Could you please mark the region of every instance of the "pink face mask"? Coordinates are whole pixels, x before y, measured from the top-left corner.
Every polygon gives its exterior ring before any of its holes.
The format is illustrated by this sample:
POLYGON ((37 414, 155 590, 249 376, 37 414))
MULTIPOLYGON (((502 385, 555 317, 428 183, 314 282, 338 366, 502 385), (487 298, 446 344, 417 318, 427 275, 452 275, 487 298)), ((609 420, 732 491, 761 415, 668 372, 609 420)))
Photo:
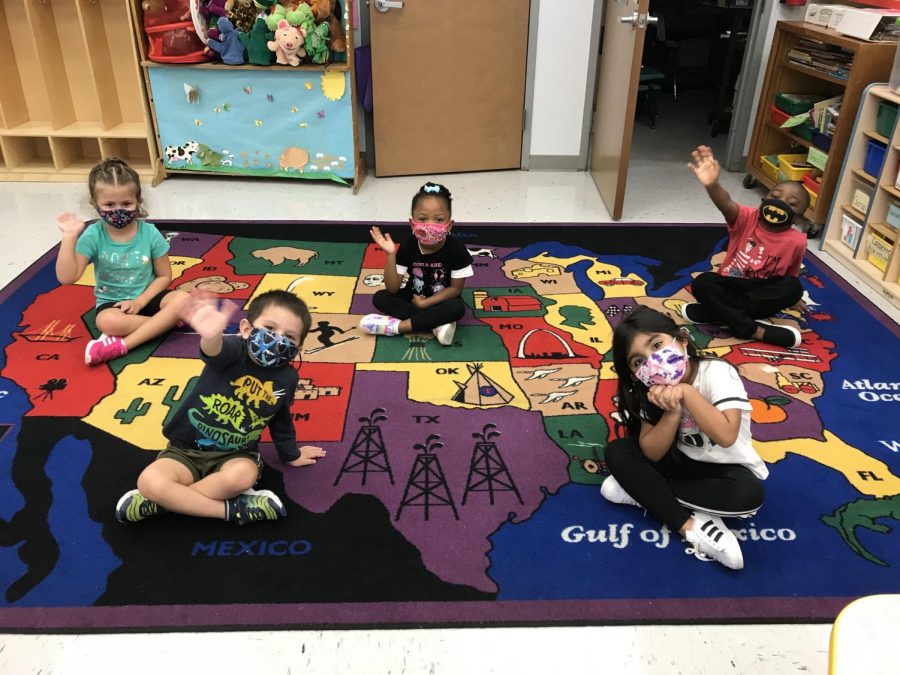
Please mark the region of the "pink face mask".
POLYGON ((635 376, 649 388, 654 385, 673 385, 679 383, 685 374, 687 359, 685 353, 676 339, 671 344, 663 347, 648 356, 635 373, 635 376))
POLYGON ((412 226, 414 235, 419 242, 427 246, 431 246, 439 244, 447 238, 450 226, 450 222, 439 223, 429 222, 420 222, 410 221, 412 226))

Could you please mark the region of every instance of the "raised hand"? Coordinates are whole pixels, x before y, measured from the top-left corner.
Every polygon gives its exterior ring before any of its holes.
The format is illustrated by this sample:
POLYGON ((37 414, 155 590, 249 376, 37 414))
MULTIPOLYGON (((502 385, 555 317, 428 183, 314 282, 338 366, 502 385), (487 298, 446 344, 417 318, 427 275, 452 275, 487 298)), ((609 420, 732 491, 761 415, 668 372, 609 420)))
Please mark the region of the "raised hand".
POLYGON ((319 447, 313 446, 302 446, 300 449, 300 457, 287 463, 295 467, 301 467, 311 465, 316 463, 318 458, 326 457, 326 451, 319 447))
POLYGON ((55 219, 63 235, 72 236, 79 236, 86 226, 85 222, 77 216, 75 214, 67 212, 60 215, 55 219))
POLYGON ((388 254, 392 254, 396 252, 397 246, 392 240, 390 233, 382 233, 380 229, 376 226, 373 226, 370 230, 370 234, 374 242, 383 250, 388 254))
POLYGON ((692 162, 688 163, 688 168, 694 173, 700 183, 705 187, 715 184, 718 180, 720 173, 720 166, 709 146, 702 145, 692 152, 692 162))
POLYGON ((209 340, 221 336, 229 324, 238 307, 235 303, 229 300, 220 300, 216 295, 195 292, 190 294, 189 298, 180 308, 179 317, 191 326, 202 339, 209 340))

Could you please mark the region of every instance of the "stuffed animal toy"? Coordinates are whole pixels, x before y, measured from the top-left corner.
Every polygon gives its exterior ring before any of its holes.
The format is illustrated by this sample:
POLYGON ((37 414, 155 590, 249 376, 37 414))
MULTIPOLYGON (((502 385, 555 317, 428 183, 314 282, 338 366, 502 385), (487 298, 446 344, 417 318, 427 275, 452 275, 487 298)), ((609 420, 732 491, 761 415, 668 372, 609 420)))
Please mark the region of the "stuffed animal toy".
POLYGON ((227 18, 232 21, 236 29, 242 33, 250 33, 254 27, 256 19, 260 16, 260 11, 256 6, 252 0, 235 0, 230 11, 227 14, 227 18))
POLYGON ((327 22, 329 26, 331 39, 331 49, 338 52, 342 52, 346 51, 346 40, 340 15, 340 9, 337 0, 303 0, 310 6, 317 22, 327 22))
POLYGON ((236 31, 230 20, 226 18, 219 18, 219 24, 220 40, 210 39, 207 46, 221 56, 223 63, 230 65, 241 65, 245 62, 244 53, 244 47, 240 39, 240 33, 236 31))
POLYGON ((330 40, 330 31, 328 23, 322 23, 314 27, 312 31, 307 34, 305 46, 310 61, 315 64, 324 64, 328 62, 330 54, 329 44, 330 40))
POLYGON ((210 0, 206 6, 206 12, 209 23, 208 38, 212 40, 221 40, 220 28, 218 23, 221 18, 225 18, 228 12, 233 4, 234 0, 210 0))
POLYGON ((277 64, 295 66, 299 65, 299 59, 306 56, 306 51, 303 46, 305 38, 305 32, 302 28, 294 27, 285 19, 281 19, 278 23, 275 31, 274 40, 267 43, 268 49, 276 53, 276 60, 277 64))
POLYGON ((265 19, 269 30, 275 30, 280 20, 287 20, 290 25, 301 27, 308 33, 315 27, 315 19, 312 11, 309 5, 301 3, 294 9, 290 9, 282 4, 276 4, 270 15, 265 19))
POLYGON ((249 64, 270 66, 275 59, 275 55, 268 47, 268 42, 274 38, 274 34, 268 30, 265 20, 260 17, 256 21, 248 35, 241 32, 239 36, 240 40, 247 52, 249 64))

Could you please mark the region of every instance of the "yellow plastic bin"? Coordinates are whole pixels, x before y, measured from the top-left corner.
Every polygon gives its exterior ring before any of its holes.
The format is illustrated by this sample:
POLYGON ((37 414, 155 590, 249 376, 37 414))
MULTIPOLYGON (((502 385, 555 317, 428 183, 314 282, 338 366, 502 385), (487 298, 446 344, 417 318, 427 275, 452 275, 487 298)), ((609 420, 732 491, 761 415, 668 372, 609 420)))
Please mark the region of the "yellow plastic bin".
POLYGON ((808 186, 804 185, 804 188, 807 192, 809 196, 809 209, 811 210, 815 208, 817 199, 817 193, 813 192, 808 186))
POLYGON ((778 181, 778 155, 764 155, 760 157, 760 167, 763 173, 769 178, 774 181, 778 181))
POLYGON ((806 175, 813 171, 814 167, 808 163, 807 154, 778 154, 779 170, 786 176, 788 180, 800 181, 806 175))

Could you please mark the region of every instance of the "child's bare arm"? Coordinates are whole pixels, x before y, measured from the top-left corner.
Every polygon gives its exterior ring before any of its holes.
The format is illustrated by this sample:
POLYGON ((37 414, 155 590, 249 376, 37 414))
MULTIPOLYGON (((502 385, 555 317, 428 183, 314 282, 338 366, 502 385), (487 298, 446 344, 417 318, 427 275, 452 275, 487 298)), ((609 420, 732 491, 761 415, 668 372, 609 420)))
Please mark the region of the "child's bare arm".
POLYGON ((402 277, 397 273, 396 266, 396 261, 397 245, 393 242, 390 234, 381 232, 380 228, 373 226, 370 230, 370 234, 373 240, 386 254, 386 259, 384 271, 384 279, 385 287, 388 292, 393 294, 398 292, 402 283, 402 277))
POLYGON ((727 223, 734 223, 740 211, 739 205, 732 199, 730 195, 719 183, 720 167, 709 146, 699 146, 692 154, 692 160, 687 167, 694 173, 700 183, 705 187, 710 198, 723 215, 727 223))
POLYGON ((55 270, 59 282, 64 285, 73 283, 81 277, 88 264, 88 259, 83 255, 76 253, 76 245, 78 238, 85 227, 85 223, 72 213, 66 213, 57 217, 57 222, 62 234, 60 248, 57 258, 55 270))

